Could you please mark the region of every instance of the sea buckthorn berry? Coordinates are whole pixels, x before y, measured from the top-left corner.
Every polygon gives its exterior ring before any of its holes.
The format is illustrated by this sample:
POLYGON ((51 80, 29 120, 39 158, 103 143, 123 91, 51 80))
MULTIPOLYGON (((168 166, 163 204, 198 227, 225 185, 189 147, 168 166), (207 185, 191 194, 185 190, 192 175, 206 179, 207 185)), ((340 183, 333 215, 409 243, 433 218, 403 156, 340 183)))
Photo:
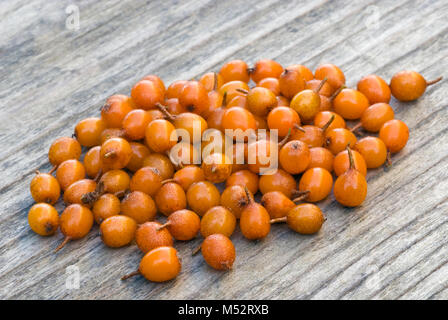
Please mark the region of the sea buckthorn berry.
POLYGON ((305 89, 305 81, 300 72, 293 70, 285 69, 280 76, 279 81, 279 85, 281 94, 287 98, 292 99, 296 94, 305 89))
POLYGON ((320 209, 316 205, 307 203, 305 204, 300 204, 292 208, 288 213, 286 217, 277 219, 275 220, 271 220, 271 223, 280 222, 286 221, 289 227, 293 230, 298 233, 307 235, 316 233, 320 230, 322 226, 325 221, 325 218, 320 209))
POLYGON ((231 175, 232 171, 232 164, 231 160, 225 154, 219 153, 212 153, 204 158, 202 165, 202 169, 204 173, 205 179, 214 183, 219 183, 223 182, 231 175))
POLYGON ((253 68, 249 69, 251 79, 256 83, 257 83, 263 79, 268 77, 279 78, 283 71, 283 67, 277 62, 272 60, 267 59, 263 59, 256 62, 253 68))
POLYGON ((315 78, 321 80, 325 78, 329 79, 328 80, 328 83, 334 88, 338 88, 345 84, 345 77, 343 72, 336 65, 330 64, 321 64, 315 71, 315 75, 314 73, 315 78))
POLYGON ((75 139, 68 137, 63 137, 55 140, 50 147, 48 154, 49 160, 52 165, 56 167, 57 166, 66 160, 73 159, 79 159, 81 152, 81 146, 79 142, 75 139))
POLYGON ((285 217, 291 208, 292 209, 296 204, 281 192, 277 191, 272 191, 264 194, 261 200, 261 204, 268 212, 271 218, 274 219, 278 218, 285 217))
POLYGON ((232 149, 232 173, 242 170, 244 170, 248 169, 247 161, 248 159, 248 147, 247 143, 237 141, 233 144, 232 149))
POLYGON ((245 192, 244 186, 236 185, 227 187, 222 193, 220 201, 222 206, 226 208, 238 219, 240 218, 242 212, 249 202, 247 196, 245 192))
MULTIPOLYGON (((344 173, 349 169, 350 165, 349 155, 347 150, 343 150, 335 156, 333 165, 336 176, 339 176, 344 173)), ((358 152, 352 149, 352 155, 355 167, 360 173, 366 176, 367 172, 367 167, 366 162, 363 156, 358 152)))
POLYGON ((80 204, 89 207, 94 203, 90 201, 90 198, 85 196, 86 195, 95 192, 97 187, 97 183, 93 180, 89 179, 83 179, 75 182, 70 185, 65 191, 63 197, 65 204, 80 204))
POLYGON ((372 105, 364 111, 359 125, 354 127, 352 130, 353 132, 358 126, 362 126, 366 130, 370 132, 379 132, 384 123, 390 120, 394 119, 394 112, 390 105, 383 103, 377 103, 372 105))
POLYGON ((249 82, 250 78, 247 64, 244 61, 240 60, 232 60, 223 65, 219 73, 222 77, 224 83, 226 83, 232 81, 236 81, 249 82))
POLYGON ((100 154, 101 146, 97 146, 92 148, 88 151, 87 152, 84 157, 83 162, 87 175, 91 178, 95 178, 101 170, 102 166, 101 158, 100 154))
POLYGON ((325 134, 329 126, 331 125, 335 118, 335 116, 331 116, 331 117, 325 125, 321 127, 311 125, 307 125, 300 127, 295 125, 290 136, 290 140, 299 140, 303 142, 310 147, 322 147, 326 142, 325 134))
POLYGON ((132 150, 129 142, 124 139, 120 138, 111 138, 103 143, 101 147, 100 153, 101 159, 103 166, 112 169, 120 169, 125 167, 129 162, 131 158, 132 154, 132 150))
POLYGON ((196 237, 200 228, 200 219, 198 215, 194 212, 190 210, 183 209, 172 213, 168 217, 167 222, 157 229, 160 230, 167 227, 171 234, 176 240, 183 241, 187 241, 191 240, 196 237))
POLYGON ((135 108, 134 101, 130 97, 123 95, 115 95, 108 98, 105 104, 101 109, 101 117, 104 122, 108 128, 120 128, 122 124, 123 120, 127 114, 135 108))
POLYGON ((361 118, 364 112, 369 106, 369 100, 359 91, 352 89, 346 88, 341 91, 335 98, 333 101, 333 110, 345 119, 354 120, 361 118))
POLYGON ((54 234, 58 228, 59 224, 59 217, 58 213, 54 207, 46 203, 39 203, 32 206, 28 214, 28 222, 31 229, 36 233, 42 236, 49 236, 54 234))
POLYGON ((167 182, 171 181, 176 183, 180 185, 186 192, 188 189, 193 183, 203 181, 205 178, 203 170, 199 167, 194 165, 189 165, 185 167, 184 167, 176 172, 173 177, 172 179, 168 179, 163 182, 167 182))
POLYGON ((295 65, 291 65, 286 68, 288 70, 294 70, 299 72, 305 80, 305 81, 309 81, 314 79, 314 76, 311 70, 305 66, 303 65, 297 64, 293 64, 295 65))
POLYGON ((112 216, 119 215, 121 210, 120 207, 120 201, 118 197, 109 193, 107 193, 100 196, 97 201, 93 204, 92 212, 94 216, 95 221, 100 224, 106 219, 112 216))
POLYGON ((146 80, 153 81, 164 93, 166 89, 163 80, 159 77, 155 75, 147 75, 141 80, 146 80))
POLYGON ((342 128, 337 128, 328 131, 326 135, 326 140, 327 148, 335 155, 344 150, 348 145, 352 147, 356 144, 357 140, 355 135, 350 131, 346 129, 342 128))
POLYGON ((132 172, 136 171, 144 166, 144 159, 150 155, 150 152, 148 148, 144 145, 140 143, 136 142, 130 142, 131 149, 132 151, 131 158, 126 167, 126 168, 132 172))
POLYGON ((230 187, 231 186, 239 185, 243 187, 247 187, 252 194, 256 194, 258 190, 259 183, 259 179, 258 175, 248 170, 240 170, 233 173, 227 178, 226 183, 226 188, 230 187))
POLYGON ((276 99, 277 97, 277 102, 278 106, 285 106, 289 107, 290 103, 290 100, 285 97, 281 96, 277 96, 276 99))
POLYGON ((318 113, 317 113, 314 119, 314 125, 320 128, 323 128, 328 123, 330 119, 334 116, 334 120, 326 127, 326 131, 336 128, 346 128, 346 124, 344 119, 341 116, 334 112, 328 111, 322 111, 318 113))
POLYGON ((381 166, 386 162, 387 156, 387 150, 386 146, 382 140, 378 138, 374 137, 366 137, 361 139, 355 144, 354 149, 362 155, 365 160, 367 168, 377 168, 381 166))
POLYGON ((333 167, 334 157, 333 153, 327 149, 322 147, 314 147, 309 149, 310 151, 310 162, 307 169, 319 167, 325 169, 330 172, 334 171, 333 170, 333 167))
POLYGON ((103 221, 100 226, 100 233, 102 241, 109 247, 116 248, 122 247, 130 244, 134 239, 137 228, 137 224, 132 218, 122 215, 118 215, 107 218, 103 221))
POLYGON ((289 107, 283 106, 278 106, 269 112, 267 119, 268 126, 270 130, 274 129, 278 130, 278 136, 283 138, 287 135, 290 130, 296 126, 300 126, 301 122, 299 116, 295 110, 289 107))
POLYGON ((220 73, 212 72, 208 72, 201 77, 199 81, 204 87, 207 91, 210 91, 217 90, 221 87, 224 82, 222 75, 220 73))
POLYGON ((325 169, 321 168, 311 168, 304 172, 299 182, 299 191, 305 195, 305 200, 309 202, 316 202, 320 201, 324 199, 330 194, 333 184, 333 179, 331 173, 325 169))
POLYGON ((56 252, 63 248, 69 241, 74 240, 80 239, 86 236, 91 229, 93 225, 94 220, 92 212, 86 207, 79 204, 72 204, 65 208, 65 209, 60 216, 59 219, 60 230, 65 237, 64 241, 56 248, 56 252))
POLYGON ((201 252, 207 264, 213 268, 217 270, 230 270, 232 267, 235 260, 235 250, 234 246, 232 242, 227 236, 220 234, 213 234, 206 237, 201 246, 201 252))
POLYGON ((320 106, 320 111, 329 111, 333 109, 332 102, 333 100, 330 98, 319 93, 321 101, 320 106))
POLYGON ((131 179, 130 184, 130 191, 140 191, 145 193, 153 197, 155 195, 162 185, 162 178, 158 170, 152 167, 143 167, 135 172, 135 173, 131 179))
POLYGON ((174 125, 168 121, 163 119, 155 119, 147 126, 145 134, 145 139, 146 143, 152 151, 156 152, 161 153, 165 152, 172 148, 177 142, 177 136, 174 125))
POLYGON ((166 246, 171 247, 173 246, 173 238, 167 228, 156 230, 162 226, 162 224, 153 221, 151 222, 146 222, 140 225, 136 231, 135 238, 137 245, 142 252, 146 253, 158 247, 166 246))
POLYGON ((174 279, 181 272, 181 264, 179 258, 178 258, 176 249, 171 247, 163 246, 154 249, 145 254, 140 263, 138 271, 133 272, 121 278, 121 280, 125 280, 133 276, 140 274, 148 280, 154 282, 165 282, 174 279))
POLYGON ((261 175, 259 182, 259 188, 262 194, 272 191, 279 191, 286 195, 289 199, 291 197, 294 190, 296 190, 297 186, 296 182, 293 176, 282 169, 278 169, 275 173, 267 175, 261 175))
POLYGON ((60 186, 56 178, 49 174, 43 173, 36 171, 36 175, 33 178, 30 184, 30 191, 33 198, 35 202, 39 203, 43 202, 45 203, 52 204, 56 203, 60 196, 60 186))
POLYGON ((290 107, 294 109, 298 114, 303 122, 309 122, 313 120, 316 115, 320 110, 321 99, 320 98, 319 91, 321 87, 327 80, 325 79, 321 81, 321 85, 315 91, 313 90, 306 89, 299 92, 291 99, 290 107))
POLYGON ((224 108, 238 107, 246 109, 248 108, 247 103, 247 95, 245 94, 243 95, 237 95, 232 99, 231 100, 227 99, 227 95, 226 94, 226 99, 227 103, 223 104, 226 107, 224 108))
POLYGON ((205 214, 210 208, 216 206, 220 204, 220 195, 219 191, 214 184, 207 181, 202 181, 191 184, 187 191, 187 202, 190 208, 195 212, 201 216, 205 214))
POLYGON ((256 122, 254 117, 252 113, 245 109, 238 107, 233 107, 226 110, 223 115, 222 120, 222 126, 223 130, 228 129, 234 130, 241 129, 243 132, 247 130, 256 130, 257 128, 256 122))
POLYGON ((166 116, 172 122, 176 129, 181 129, 185 130, 188 134, 190 141, 193 141, 194 137, 195 130, 199 130, 200 137, 203 133, 208 127, 207 122, 204 118, 197 114, 189 112, 187 112, 174 116, 169 113, 163 106, 159 106, 166 116))
POLYGON ((223 131, 222 124, 222 119, 224 114, 227 109, 223 107, 220 107, 220 108, 213 110, 209 115, 207 119, 207 124, 209 128, 213 128, 218 130, 223 131))
POLYGON ((233 100, 235 97, 240 96, 244 96, 245 98, 246 94, 245 91, 249 91, 249 85, 245 82, 239 81, 235 80, 237 81, 232 81, 228 82, 221 86, 219 90, 219 92, 222 96, 226 95, 226 99, 225 100, 229 102, 233 100))
POLYGON ((400 120, 394 119, 388 121, 384 123, 380 130, 379 134, 379 138, 384 142, 388 150, 392 153, 396 153, 403 149, 407 143, 409 136, 409 130, 406 124, 400 120))
POLYGON ((104 191, 110 193, 114 194, 118 193, 122 193, 129 189, 130 183, 130 177, 125 171, 121 170, 111 170, 106 172, 101 176, 100 183, 103 183, 104 187, 104 191))
POLYGON ((247 105, 249 110, 254 114, 262 117, 266 116, 269 112, 271 110, 277 106, 277 101, 276 97, 272 91, 263 87, 255 87, 247 93, 247 105))
POLYGON ((264 78, 256 85, 259 87, 263 87, 270 90, 270 91, 274 93, 274 95, 278 96, 281 94, 280 90, 280 86, 279 79, 275 78, 264 78))
POLYGON ((62 190, 64 190, 73 183, 77 181, 85 178, 86 172, 84 166, 80 161, 73 159, 65 161, 59 165, 56 171, 56 177, 62 190))
POLYGON ((104 120, 99 118, 92 118, 94 117, 82 120, 76 125, 74 133, 77 140, 82 146, 89 147, 96 146, 101 144, 101 134, 106 128, 106 124, 104 120))
POLYGON ((298 140, 292 140, 287 143, 280 149, 279 156, 279 162, 282 168, 287 172, 291 174, 298 174, 306 170, 309 164, 310 160, 310 154, 308 146, 304 143, 298 140))
POLYGON ((125 131, 121 128, 106 128, 101 134, 101 144, 102 144, 106 141, 112 138, 122 138, 126 139, 125 131))
POLYGON ((124 130, 126 137, 132 140, 139 140, 144 138, 147 125, 153 120, 147 111, 140 109, 136 109, 131 111, 127 114, 123 120, 122 126, 124 130))
POLYGON ((187 111, 195 113, 200 114, 206 110, 208 105, 208 95, 207 91, 201 83, 197 81, 188 81, 181 90, 180 95, 178 99, 180 104, 187 109, 187 111))
POLYGON ((311 80, 306 82, 305 89, 311 90, 319 93, 319 95, 329 98, 334 94, 335 90, 329 83, 330 82, 326 81, 322 84, 322 80, 313 79, 311 80))
POLYGON ((236 217, 226 208, 222 206, 216 206, 209 209, 201 219, 201 225, 200 229, 201 235, 205 238, 213 234, 222 234, 230 238, 235 229, 236 223, 236 217))
POLYGON ((269 234, 270 230, 270 218, 269 214, 263 206, 259 204, 254 201, 253 196, 247 188, 245 190, 247 195, 248 203, 244 209, 241 214, 240 221, 240 228, 243 236, 250 240, 255 240, 265 238, 269 234))
POLYGON ((177 99, 180 97, 180 93, 182 90, 184 86, 188 81, 184 80, 177 80, 179 81, 175 81, 169 85, 166 91, 166 97, 167 99, 171 99, 175 98, 177 99))
POLYGON ((366 96, 370 104, 381 103, 389 103, 391 96, 391 91, 388 85, 385 80, 378 76, 373 74, 361 78, 357 85, 357 89, 366 96))
POLYGON ((144 158, 143 161, 142 166, 145 167, 152 167, 157 169, 162 179, 163 180, 168 179, 172 177, 174 173, 174 167, 169 158, 166 156, 162 154, 156 153, 152 153, 144 158))
POLYGON ((350 161, 350 166, 348 170, 337 178, 334 185, 334 195, 337 201, 341 204, 348 207, 355 207, 361 205, 364 201, 366 197, 367 193, 367 183, 364 175, 362 174, 356 169, 352 154, 350 147, 346 147, 348 152, 350 161))
POLYGON ((154 219, 157 213, 156 205, 152 197, 142 192, 138 191, 134 191, 127 194, 122 200, 120 209, 122 214, 132 218, 139 224, 141 224, 154 219))
POLYGON ((427 86, 432 85, 443 79, 440 77, 431 81, 426 81, 424 77, 420 74, 414 71, 400 71, 395 74, 392 78, 390 83, 390 87, 392 94, 397 100, 402 101, 412 101, 418 99, 426 90, 427 86))
MULTIPOLYGON (((187 112, 187 109, 180 104, 178 99, 176 98, 172 98, 166 100, 164 105, 169 113, 173 115, 183 114, 181 113, 187 112)), ((153 119, 158 119, 154 117, 154 115, 158 115, 157 116, 161 115, 161 117, 158 117, 159 119, 164 117, 160 110, 148 110, 152 112, 158 111, 157 112, 157 114, 153 114, 153 119)))
POLYGON ((138 107, 142 109, 147 110, 155 108, 157 103, 163 103, 165 97, 164 96, 165 92, 164 91, 157 82, 152 81, 148 80, 142 80, 137 82, 131 90, 131 96, 133 100, 138 107))
POLYGON ((156 205, 160 212, 167 216, 176 211, 186 208, 187 203, 186 202, 186 195, 184 190, 179 184, 171 182, 166 182, 168 183, 164 183, 157 193, 155 197, 156 205))
POLYGON ((224 98, 217 90, 213 90, 208 92, 208 105, 206 109, 202 114, 204 118, 204 119, 208 119, 208 117, 212 114, 214 110, 221 108, 223 106, 224 98))

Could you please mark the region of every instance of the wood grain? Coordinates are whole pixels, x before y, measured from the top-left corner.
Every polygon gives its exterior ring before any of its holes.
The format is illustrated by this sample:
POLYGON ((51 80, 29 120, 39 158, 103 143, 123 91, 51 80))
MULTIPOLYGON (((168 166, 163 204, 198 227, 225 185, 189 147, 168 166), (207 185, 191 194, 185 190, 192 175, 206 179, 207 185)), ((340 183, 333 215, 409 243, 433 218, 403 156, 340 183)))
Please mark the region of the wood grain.
POLYGON ((413 69, 432 79, 448 71, 448 2, 441 0, 413 1, 278 1, 274 0, 224 1, 191 0, 181 1, 82 1, 78 5, 80 12, 80 30, 72 31, 65 27, 67 1, 7 1, 2 2, 0 14, 0 47, 2 76, 0 80, 0 120, 0 167, 4 173, 0 183, 0 298, 7 299, 99 299, 212 299, 446 299, 448 295, 448 116, 447 80, 430 88, 418 102, 404 104, 392 101, 396 116, 408 124, 412 135, 405 149, 393 158, 394 165, 388 170, 378 169, 368 173, 369 190, 366 202, 357 209, 343 209, 331 197, 319 204, 328 219, 320 233, 310 238, 294 234, 284 226, 275 226, 267 238, 257 243, 244 240, 238 232, 232 237, 238 253, 233 272, 223 273, 211 270, 200 256, 191 257, 190 252, 201 242, 176 243, 183 262, 182 274, 175 280, 165 284, 152 284, 139 277, 122 283, 120 277, 137 267, 141 255, 135 246, 117 250, 105 248, 94 229, 86 239, 71 243, 56 255, 52 251, 63 237, 41 238, 30 231, 25 217, 33 202, 27 188, 35 169, 48 170, 47 149, 55 137, 71 135, 75 123, 85 117, 95 115, 106 98, 115 93, 128 93, 133 84, 145 74, 159 74, 167 84, 176 79, 189 79, 219 68, 227 59, 240 58, 252 63, 261 58, 274 58, 284 65, 302 63, 314 68, 325 61, 342 66, 349 86, 354 86, 361 76, 374 72, 388 80, 398 70, 413 69), (81 273, 80 289, 66 289, 66 267, 76 265, 81 273))

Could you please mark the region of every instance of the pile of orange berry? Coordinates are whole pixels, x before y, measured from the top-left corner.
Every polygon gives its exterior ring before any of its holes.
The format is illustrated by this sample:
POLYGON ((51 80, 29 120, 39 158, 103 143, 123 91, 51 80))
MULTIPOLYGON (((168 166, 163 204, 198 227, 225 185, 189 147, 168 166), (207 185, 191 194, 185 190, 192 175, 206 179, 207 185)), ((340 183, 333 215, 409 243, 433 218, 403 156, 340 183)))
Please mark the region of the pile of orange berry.
POLYGON ((244 61, 235 60, 225 64, 218 73, 211 72, 204 75, 199 80, 175 81, 167 87, 159 77, 151 74, 136 83, 129 96, 117 95, 109 97, 101 110, 101 116, 84 119, 77 124, 72 137, 58 138, 50 147, 48 156, 53 168, 49 173, 36 172, 29 188, 36 203, 29 211, 28 219, 31 229, 42 236, 53 235, 59 229, 66 239, 55 249, 59 250, 70 241, 86 237, 96 221, 105 246, 116 248, 136 243, 144 255, 138 269, 122 278, 140 274, 150 281, 161 282, 175 278, 181 270, 181 263, 173 246, 175 241, 190 241, 200 234, 204 239, 199 249, 206 263, 216 270, 230 270, 235 260, 235 247, 230 239, 238 220, 241 234, 250 241, 267 237, 273 223, 286 222, 290 229, 301 234, 315 234, 326 220, 316 203, 328 197, 332 190, 336 201, 347 208, 362 205, 367 195, 366 170, 390 164, 390 155, 405 148, 409 134, 407 125, 394 117, 394 112, 389 103, 392 94, 398 101, 411 101, 420 97, 428 86, 441 80, 426 81, 418 72, 404 71, 395 74, 389 85, 378 75, 368 75, 358 82, 357 89, 347 88, 344 73, 334 64, 321 64, 313 73, 304 65, 292 65, 285 68, 274 60, 260 60, 251 68, 244 61), (176 138, 177 129, 183 129, 192 138, 196 126, 202 135, 206 130, 223 139, 229 130, 267 130, 267 134, 254 140, 244 139, 232 142, 232 160, 222 148, 209 154, 199 163, 193 163, 193 156, 207 148, 214 140, 202 141, 199 147, 176 138), (255 151, 255 160, 249 163, 247 159, 252 150, 278 154, 278 169, 266 174, 260 174, 267 166, 255 151), (66 207, 60 215, 53 206, 60 198, 62 192, 66 207), (155 221, 159 213, 167 217, 163 224, 155 221), (236 162, 238 148, 243 152, 243 161, 236 162), (259 191, 262 196, 258 204, 254 197, 259 191), (274 131, 279 139, 270 139, 274 131), (222 194, 215 184, 222 184, 222 194), (345 124, 352 120, 351 128, 345 124))

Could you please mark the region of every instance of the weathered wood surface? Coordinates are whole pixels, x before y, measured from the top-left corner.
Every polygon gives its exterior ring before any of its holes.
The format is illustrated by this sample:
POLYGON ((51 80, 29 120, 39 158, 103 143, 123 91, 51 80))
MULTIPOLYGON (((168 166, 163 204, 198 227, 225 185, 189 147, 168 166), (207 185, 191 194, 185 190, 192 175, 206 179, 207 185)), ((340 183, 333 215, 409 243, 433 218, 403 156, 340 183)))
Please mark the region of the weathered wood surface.
POLYGON ((273 58, 284 64, 303 63, 313 68, 323 62, 332 62, 342 67, 352 87, 363 74, 376 73, 388 79, 398 70, 410 68, 421 72, 430 79, 440 75, 448 76, 448 2, 443 0, 411 1, 277 1, 273 0, 219 1, 196 0, 176 1, 73 1, 80 9, 80 29, 75 31, 66 28, 66 8, 72 2, 35 0, 9 1, 0 3, 1 96, 0 157, 2 176, 0 183, 0 298, 111 298, 160 299, 181 298, 194 299, 221 298, 390 299, 403 298, 448 299, 448 109, 447 80, 428 89, 427 94, 417 102, 406 104, 392 102, 397 117, 409 124, 411 135, 407 147, 393 158, 394 165, 387 171, 380 169, 368 173, 369 190, 367 199, 362 207, 352 210, 341 208, 332 197, 320 204, 328 219, 318 236, 306 237, 292 233, 284 226, 274 226, 270 236, 258 243, 246 241, 238 234, 233 237, 238 253, 233 272, 215 272, 205 265, 200 255, 191 258, 190 252, 200 241, 176 244, 183 261, 183 271, 176 280, 165 284, 152 284, 139 277, 122 283, 119 277, 137 267, 141 255, 135 246, 117 250, 105 248, 94 229, 86 239, 71 243, 58 254, 52 252, 62 237, 41 238, 30 231, 25 217, 33 202, 27 187, 35 169, 48 170, 46 150, 55 137, 71 135, 75 122, 85 117, 98 114, 98 109, 110 94, 128 93, 133 83, 146 74, 157 73, 168 83, 177 79, 189 79, 218 68, 225 60, 241 58, 251 63, 260 58, 273 58), (81 273, 80 289, 66 289, 66 267, 76 265, 81 273))

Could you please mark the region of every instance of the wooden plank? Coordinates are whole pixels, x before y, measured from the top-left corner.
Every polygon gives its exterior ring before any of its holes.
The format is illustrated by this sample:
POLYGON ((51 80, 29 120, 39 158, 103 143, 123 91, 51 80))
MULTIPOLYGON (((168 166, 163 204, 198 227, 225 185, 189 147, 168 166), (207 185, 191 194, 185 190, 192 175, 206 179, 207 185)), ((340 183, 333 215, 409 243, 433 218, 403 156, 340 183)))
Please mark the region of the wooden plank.
POLYGON ((65 29, 65 3, 35 0, 31 1, 4 1, 0 15, 0 28, 5 31, 0 37, 2 77, 0 81, 0 118, 6 120, 0 130, 0 168, 9 173, 0 181, 0 298, 104 298, 165 299, 256 298, 283 299, 287 298, 390 299, 403 298, 446 299, 448 283, 447 252, 448 146, 446 81, 428 89, 428 93, 416 102, 403 104, 392 101, 397 117, 409 124, 411 135, 408 146, 394 157, 394 165, 387 172, 381 169, 368 172, 369 194, 364 205, 354 210, 342 209, 331 197, 319 204, 329 218, 323 229, 317 236, 307 237, 294 234, 284 226, 275 226, 267 239, 256 243, 247 241, 238 233, 231 237, 237 248, 237 259, 233 272, 221 273, 210 269, 200 256, 191 257, 190 252, 201 242, 175 243, 183 260, 182 274, 174 281, 164 284, 151 284, 140 278, 121 283, 120 276, 136 268, 141 255, 135 246, 117 250, 105 248, 98 236, 97 226, 86 239, 71 243, 56 256, 52 251, 62 236, 43 239, 30 231, 26 221, 27 211, 33 203, 28 193, 28 184, 35 168, 48 169, 46 149, 55 137, 71 134, 75 122, 87 116, 95 115, 106 97, 117 92, 128 92, 134 82, 147 73, 157 73, 168 83, 174 80, 197 77, 210 70, 218 70, 224 61, 234 58, 242 58, 251 63, 260 58, 274 58, 283 64, 304 63, 313 68, 322 62, 334 62, 342 67, 352 87, 362 75, 374 72, 388 79, 397 69, 412 68, 430 78, 436 77, 448 67, 448 23, 444 14, 448 9, 447 1, 299 1, 287 3, 273 0, 217 2, 203 0, 173 1, 110 1, 106 4, 94 0, 80 3, 81 29, 75 32, 65 29), (75 291, 66 288, 66 267, 76 265, 81 273, 81 287, 75 291))

